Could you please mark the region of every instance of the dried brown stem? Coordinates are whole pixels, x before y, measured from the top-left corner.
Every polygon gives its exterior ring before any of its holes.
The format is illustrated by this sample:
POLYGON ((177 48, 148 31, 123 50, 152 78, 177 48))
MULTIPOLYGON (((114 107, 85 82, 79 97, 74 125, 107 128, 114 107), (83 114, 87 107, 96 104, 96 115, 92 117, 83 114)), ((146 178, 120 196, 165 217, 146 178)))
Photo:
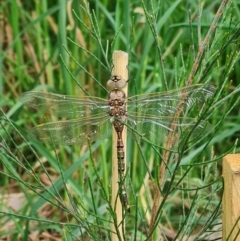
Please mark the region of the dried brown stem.
MULTIPOLYGON (((114 224, 111 225, 112 234, 111 235, 111 240, 114 241, 124 240, 124 231, 123 212, 122 204, 119 198, 118 192, 119 188, 118 186, 119 182, 118 177, 118 165, 117 148, 116 150, 117 144, 117 135, 115 130, 113 126, 112 135, 113 135, 112 146, 112 193, 111 197, 112 201, 112 207, 115 212, 117 220, 117 228, 114 224), (119 234, 121 237, 121 239, 119 239, 119 234), (117 231, 116 228, 118 229, 117 231)), ((123 79, 128 80, 128 71, 127 67, 128 63, 128 55, 126 52, 120 51, 114 51, 113 56, 113 75, 121 76, 122 78, 123 79)), ((125 149, 125 155, 124 159, 126 160, 126 136, 127 132, 126 128, 124 128, 122 134, 122 138, 124 143, 125 149)), ((127 85, 123 90, 127 96, 127 85)))

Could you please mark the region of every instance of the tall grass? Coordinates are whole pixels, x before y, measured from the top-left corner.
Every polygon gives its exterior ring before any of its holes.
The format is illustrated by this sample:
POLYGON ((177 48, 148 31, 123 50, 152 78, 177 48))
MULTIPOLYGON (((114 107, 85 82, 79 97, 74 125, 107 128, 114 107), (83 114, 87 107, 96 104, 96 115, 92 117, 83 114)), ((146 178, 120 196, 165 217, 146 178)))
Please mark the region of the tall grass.
POLYGON ((106 82, 111 75, 113 50, 121 50, 129 52, 129 95, 170 90, 197 83, 214 85, 216 89, 212 97, 201 106, 194 105, 189 115, 198 121, 202 119, 212 124, 212 130, 208 136, 195 146, 187 143, 179 148, 177 155, 170 153, 169 158, 164 151, 144 141, 139 143, 129 138, 127 145, 127 190, 132 213, 125 216, 124 240, 207 240, 216 240, 221 234, 221 196, 222 192, 221 161, 225 154, 239 151, 237 141, 239 130, 238 104, 239 78, 239 8, 235 2, 222 1, 222 8, 219 1, 197 2, 173 1, 119 1, 115 2, 101 1, 92 1, 88 3, 76 1, 60 1, 56 3, 45 1, 38 3, 9 0, 1 5, 1 57, 0 86, 1 126, 0 131, 1 219, 0 238, 14 240, 37 240, 51 238, 62 240, 110 240, 111 232, 110 225, 115 214, 110 208, 111 139, 97 141, 89 146, 54 146, 27 139, 28 129, 39 124, 51 121, 45 114, 22 106, 18 99, 23 92, 32 90, 45 91, 69 95, 83 96, 87 95, 107 98, 106 82))

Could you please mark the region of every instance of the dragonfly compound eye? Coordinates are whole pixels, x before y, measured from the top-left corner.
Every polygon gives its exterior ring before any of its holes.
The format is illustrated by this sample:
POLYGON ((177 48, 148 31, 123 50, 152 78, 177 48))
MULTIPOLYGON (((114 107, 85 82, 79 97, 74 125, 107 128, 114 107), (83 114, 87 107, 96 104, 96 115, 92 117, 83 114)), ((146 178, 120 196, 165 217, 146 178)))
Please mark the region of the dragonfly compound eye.
POLYGON ((116 89, 120 90, 124 88, 126 86, 127 82, 127 81, 121 78, 121 76, 114 75, 108 80, 107 84, 107 88, 110 90, 116 90, 116 89))

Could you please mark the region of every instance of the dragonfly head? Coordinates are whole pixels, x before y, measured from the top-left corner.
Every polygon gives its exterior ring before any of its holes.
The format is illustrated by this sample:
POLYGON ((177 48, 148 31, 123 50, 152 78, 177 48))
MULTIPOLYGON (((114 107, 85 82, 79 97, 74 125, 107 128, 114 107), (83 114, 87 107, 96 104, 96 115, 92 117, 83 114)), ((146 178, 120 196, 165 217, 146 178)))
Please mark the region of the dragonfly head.
POLYGON ((108 80, 107 84, 107 88, 110 90, 114 90, 118 89, 120 90, 124 88, 127 84, 127 80, 122 79, 121 76, 114 75, 108 80))

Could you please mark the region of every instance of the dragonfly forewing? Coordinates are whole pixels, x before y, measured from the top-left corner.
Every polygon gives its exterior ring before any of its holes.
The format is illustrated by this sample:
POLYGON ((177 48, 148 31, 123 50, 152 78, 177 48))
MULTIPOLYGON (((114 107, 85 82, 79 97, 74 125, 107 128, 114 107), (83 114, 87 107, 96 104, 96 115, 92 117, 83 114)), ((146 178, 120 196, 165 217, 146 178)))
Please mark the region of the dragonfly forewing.
POLYGON ((178 109, 180 105, 179 104, 182 100, 182 104, 180 108, 185 109, 190 108, 193 104, 198 103, 204 103, 208 98, 212 96, 215 89, 215 87, 211 85, 202 85, 198 84, 170 91, 146 94, 142 94, 131 97, 127 99, 128 105, 128 111, 138 112, 142 114, 162 116, 166 116, 175 114, 178 109))
POLYGON ((46 112, 58 117, 63 117, 71 119, 79 118, 83 118, 83 117, 96 115, 102 113, 107 113, 109 109, 109 105, 107 100, 95 97, 84 97, 80 98, 72 96, 67 96, 50 93, 45 93, 32 91, 21 94, 20 101, 26 104, 31 107, 41 111, 46 112))

